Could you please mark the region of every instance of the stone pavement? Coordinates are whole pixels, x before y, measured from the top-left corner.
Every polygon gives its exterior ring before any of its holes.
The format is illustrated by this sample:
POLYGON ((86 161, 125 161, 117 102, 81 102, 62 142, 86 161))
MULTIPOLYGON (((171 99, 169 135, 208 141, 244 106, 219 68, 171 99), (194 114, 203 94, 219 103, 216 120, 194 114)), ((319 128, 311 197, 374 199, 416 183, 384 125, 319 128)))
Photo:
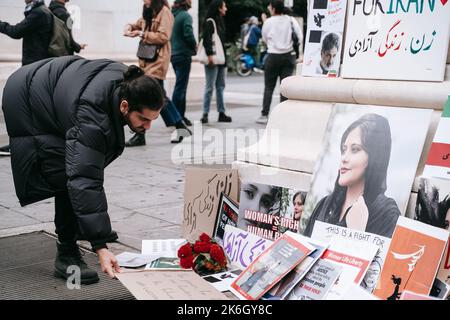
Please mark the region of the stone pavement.
MULTIPOLYGON (((183 212, 184 166, 173 163, 171 158, 172 150, 176 145, 170 143, 170 135, 173 129, 165 127, 162 120, 157 120, 146 135, 147 143, 146 147, 126 148, 122 156, 113 162, 105 171, 105 189, 109 205, 109 213, 113 228, 118 232, 120 243, 111 247, 116 252, 127 250, 141 250, 141 239, 168 239, 181 237, 181 221, 183 212)), ((9 157, 0 157, 0 237, 43 230, 54 234, 54 201, 51 199, 21 208, 14 190, 9 157)), ((247 106, 228 104, 228 114, 233 117, 233 122, 229 124, 217 123, 217 113, 214 105, 211 109, 209 125, 203 126, 203 130, 215 128, 222 132, 226 129, 246 129, 253 128, 261 131, 266 126, 256 124, 254 120, 259 115, 260 106, 258 101, 254 106, 247 106)), ((245 91, 245 82, 260 82, 261 78, 252 77, 230 81, 230 88, 245 91)), ((201 111, 200 106, 190 106, 186 116, 200 125, 201 111)), ((235 159, 236 150, 229 150, 215 156, 219 160, 225 160, 228 165, 235 159)), ((4 121, 0 118, 0 145, 8 142, 4 121)), ((212 143, 207 141, 187 139, 182 143, 187 147, 192 143, 206 145, 212 143)), ((254 96, 258 95, 261 85, 252 85, 254 96)), ((126 138, 132 137, 130 131, 125 127, 126 138)), ((239 92, 231 91, 230 96, 239 97, 239 92)), ((274 99, 274 106, 279 100, 274 99)))

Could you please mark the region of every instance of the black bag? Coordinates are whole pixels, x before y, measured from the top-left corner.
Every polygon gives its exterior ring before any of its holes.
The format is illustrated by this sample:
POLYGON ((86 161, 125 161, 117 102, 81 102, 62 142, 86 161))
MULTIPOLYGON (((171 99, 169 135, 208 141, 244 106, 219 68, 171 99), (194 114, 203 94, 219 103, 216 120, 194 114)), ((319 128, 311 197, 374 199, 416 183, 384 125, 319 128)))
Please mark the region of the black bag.
POLYGON ((296 56, 296 59, 298 59, 300 55, 299 44, 299 38, 296 32, 295 31, 292 19, 291 17, 291 28, 292 34, 293 48, 295 52, 296 56))
POLYGON ((141 40, 138 47, 137 56, 140 59, 144 60, 148 62, 155 62, 158 58, 159 52, 161 48, 161 46, 153 44, 148 44, 141 40))

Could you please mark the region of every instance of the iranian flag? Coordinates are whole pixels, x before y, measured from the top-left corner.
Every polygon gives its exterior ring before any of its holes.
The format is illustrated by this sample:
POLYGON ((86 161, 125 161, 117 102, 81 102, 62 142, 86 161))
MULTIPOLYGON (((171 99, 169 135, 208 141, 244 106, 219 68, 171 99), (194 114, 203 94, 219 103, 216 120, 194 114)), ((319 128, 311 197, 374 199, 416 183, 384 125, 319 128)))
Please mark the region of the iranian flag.
POLYGON ((433 141, 424 170, 424 176, 441 178, 450 179, 450 95, 446 104, 433 141))

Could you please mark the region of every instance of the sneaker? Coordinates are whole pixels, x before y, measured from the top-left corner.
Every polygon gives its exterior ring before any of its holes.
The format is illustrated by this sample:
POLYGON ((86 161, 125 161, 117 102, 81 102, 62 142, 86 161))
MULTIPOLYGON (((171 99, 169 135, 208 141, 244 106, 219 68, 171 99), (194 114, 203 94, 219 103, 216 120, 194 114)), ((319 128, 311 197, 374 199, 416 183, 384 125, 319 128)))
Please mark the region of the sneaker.
POLYGON ((261 124, 267 124, 268 122, 268 116, 262 115, 256 119, 256 123, 261 124))
POLYGON ((8 145, 0 147, 0 156, 11 156, 10 147, 11 146, 8 145))
POLYGON ((257 73, 261 74, 265 73, 263 72, 265 71, 257 67, 255 67, 254 66, 253 71, 257 73))
POLYGON ((177 143, 181 143, 185 137, 188 137, 192 135, 191 131, 187 129, 176 129, 172 134, 173 139, 172 137, 171 143, 175 144, 177 143))
POLYGON ((228 123, 232 122, 232 118, 226 115, 226 114, 222 112, 220 113, 219 114, 218 122, 224 122, 228 123))
POLYGON ((186 126, 192 126, 192 122, 188 119, 185 117, 183 117, 183 120, 186 126))
POLYGON ((208 114, 206 113, 204 113, 201 119, 201 123, 204 124, 208 123, 208 114))
POLYGON ((146 144, 145 135, 146 134, 136 133, 132 138, 125 143, 125 146, 128 147, 143 146, 146 144))

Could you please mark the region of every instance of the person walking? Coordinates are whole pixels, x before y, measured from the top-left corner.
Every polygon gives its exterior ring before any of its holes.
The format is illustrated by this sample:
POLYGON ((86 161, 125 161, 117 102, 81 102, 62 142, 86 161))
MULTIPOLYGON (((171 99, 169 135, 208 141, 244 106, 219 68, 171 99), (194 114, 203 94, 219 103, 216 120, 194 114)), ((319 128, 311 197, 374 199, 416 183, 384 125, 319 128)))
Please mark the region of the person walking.
POLYGON ((11 164, 16 194, 22 206, 55 197, 55 223, 57 238, 57 254, 55 262, 55 276, 67 279, 71 274, 66 272, 69 266, 80 267, 81 284, 91 284, 99 281, 97 272, 88 267, 81 257, 76 241, 80 239, 88 240, 98 256, 102 271, 113 277, 120 269, 114 256, 107 247, 112 232, 104 186, 104 168, 123 153, 125 143, 124 124, 136 132, 144 132, 150 128, 152 122, 158 117, 164 101, 164 95, 158 81, 145 75, 143 70, 135 66, 128 67, 123 64, 109 60, 86 60, 76 55, 42 60, 21 68, 10 76, 6 83, 3 98, 3 110, 11 147, 11 164))
MULTIPOLYGON (((152 57, 139 58, 139 66, 144 69, 146 74, 157 79, 164 92, 164 84, 170 63, 171 53, 171 47, 170 40, 173 28, 174 18, 168 5, 167 0, 143 0, 144 4, 142 17, 135 23, 126 25, 124 35, 128 37, 141 37, 141 42, 140 46, 146 46, 145 51, 152 52, 152 57)), ((165 105, 161 112, 161 115, 167 127, 172 126, 176 127, 175 136, 171 141, 173 143, 179 143, 186 137, 192 134, 190 130, 186 127, 180 114, 175 106, 165 93, 165 105)), ((146 144, 144 133, 136 133, 126 144, 127 147, 142 146, 146 144)))
MULTIPOLYGON (((45 6, 44 0, 25 0, 26 5, 24 13, 25 18, 19 23, 15 25, 11 25, 5 21, 0 21, 0 32, 14 39, 23 39, 22 46, 22 67, 37 61, 51 57, 48 51, 52 33, 52 16, 45 6)), ((9 144, 4 146, 0 147, 0 156, 10 156, 10 148, 9 144)))
POLYGON ((49 8, 55 16, 64 22, 69 30, 71 51, 69 54, 72 55, 75 53, 79 53, 86 48, 87 44, 79 44, 74 40, 72 32, 73 22, 72 18, 65 5, 70 0, 52 0, 49 5, 49 8))
POLYGON ((219 113, 218 122, 231 122, 233 119, 225 114, 224 92, 225 86, 226 63, 219 65, 215 65, 213 57, 216 52, 214 46, 216 45, 213 40, 213 33, 217 32, 219 36, 221 44, 223 48, 223 52, 226 52, 224 45, 226 38, 225 23, 223 18, 226 14, 227 10, 226 4, 224 0, 213 0, 209 5, 205 21, 203 27, 203 44, 208 58, 208 62, 205 66, 206 85, 205 88, 203 108, 203 115, 200 121, 204 124, 208 123, 208 117, 214 86, 216 90, 216 95, 217 109, 219 113))
POLYGON ((183 119, 184 123, 188 126, 192 125, 191 121, 185 117, 186 107, 186 98, 192 60, 192 56, 196 54, 197 44, 193 31, 193 23, 191 15, 187 11, 192 7, 192 0, 175 0, 175 1, 172 7, 172 13, 175 18, 172 36, 171 40, 172 50, 171 62, 176 76, 176 82, 172 97, 172 100, 183 119))
MULTIPOLYGON (((268 54, 264 66, 264 81, 265 85, 263 101, 263 106, 261 116, 257 118, 256 122, 265 125, 268 121, 273 92, 277 83, 278 79, 282 80, 287 77, 293 75, 296 65, 296 55, 293 44, 293 36, 292 32, 295 32, 299 40, 302 35, 300 27, 297 21, 290 16, 286 14, 287 10, 283 0, 271 0, 268 7, 271 17, 266 20, 262 29, 262 37, 268 48, 268 54)), ((287 100, 282 94, 280 97, 281 102, 287 100)))

